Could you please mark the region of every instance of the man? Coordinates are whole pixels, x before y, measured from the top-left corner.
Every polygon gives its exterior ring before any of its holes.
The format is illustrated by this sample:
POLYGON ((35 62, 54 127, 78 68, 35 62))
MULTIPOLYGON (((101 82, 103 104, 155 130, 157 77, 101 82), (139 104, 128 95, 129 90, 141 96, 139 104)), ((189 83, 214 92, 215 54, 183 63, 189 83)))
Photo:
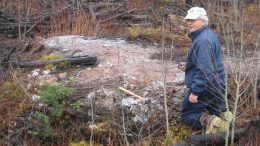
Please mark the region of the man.
POLYGON ((214 133, 228 130, 229 123, 232 119, 232 115, 230 112, 226 112, 225 101, 223 97, 225 93, 225 75, 224 66, 222 62, 222 58, 221 47, 220 43, 215 33, 210 30, 208 26, 208 18, 206 12, 204 8, 196 7, 192 7, 185 18, 189 32, 189 36, 192 40, 192 44, 189 51, 185 66, 180 66, 181 69, 185 70, 185 84, 189 90, 186 94, 183 102, 183 106, 181 118, 187 124, 200 129, 206 126, 206 133, 214 133), (220 119, 222 113, 225 117, 220 119))

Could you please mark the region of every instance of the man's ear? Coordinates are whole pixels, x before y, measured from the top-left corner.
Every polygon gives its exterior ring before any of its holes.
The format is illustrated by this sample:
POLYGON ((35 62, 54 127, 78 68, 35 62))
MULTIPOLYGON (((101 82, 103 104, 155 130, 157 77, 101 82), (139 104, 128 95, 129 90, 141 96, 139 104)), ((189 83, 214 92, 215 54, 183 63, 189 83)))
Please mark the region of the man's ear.
POLYGON ((206 24, 204 20, 200 19, 201 25, 201 27, 205 25, 206 24))

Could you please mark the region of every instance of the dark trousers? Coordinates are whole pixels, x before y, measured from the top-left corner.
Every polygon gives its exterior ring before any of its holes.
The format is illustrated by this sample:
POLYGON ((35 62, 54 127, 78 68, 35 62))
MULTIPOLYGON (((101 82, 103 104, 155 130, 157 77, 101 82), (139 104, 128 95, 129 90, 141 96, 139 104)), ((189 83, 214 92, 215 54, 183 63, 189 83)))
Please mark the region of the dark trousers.
POLYGON ((206 110, 210 113, 209 114, 218 116, 223 112, 225 111, 225 104, 223 96, 217 93, 213 93, 208 91, 206 91, 199 96, 198 99, 199 102, 197 103, 191 103, 189 100, 189 96, 191 93, 191 91, 188 91, 185 96, 184 98, 182 110, 181 117, 184 123, 185 123, 192 126, 193 127, 200 129, 202 128, 202 126, 200 122, 200 118, 203 112, 206 110))

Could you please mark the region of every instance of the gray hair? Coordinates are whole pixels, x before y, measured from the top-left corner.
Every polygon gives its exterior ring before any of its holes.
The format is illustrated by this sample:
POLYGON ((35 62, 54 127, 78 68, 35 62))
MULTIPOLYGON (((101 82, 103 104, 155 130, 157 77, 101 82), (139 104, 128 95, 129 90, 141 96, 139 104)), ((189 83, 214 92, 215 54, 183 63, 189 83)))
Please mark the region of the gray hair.
POLYGON ((198 18, 203 20, 206 26, 207 25, 208 25, 209 20, 207 16, 206 15, 202 15, 198 17, 198 18))

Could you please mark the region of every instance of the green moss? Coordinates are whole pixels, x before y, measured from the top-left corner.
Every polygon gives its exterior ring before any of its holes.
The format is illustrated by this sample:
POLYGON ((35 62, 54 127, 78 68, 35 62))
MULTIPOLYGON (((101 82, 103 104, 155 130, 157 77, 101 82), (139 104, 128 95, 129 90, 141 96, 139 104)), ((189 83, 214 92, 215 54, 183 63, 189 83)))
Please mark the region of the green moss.
POLYGON ((82 141, 78 143, 72 143, 68 146, 102 146, 102 144, 98 144, 93 142, 91 143, 86 141, 82 141))
POLYGON ((64 57, 58 55, 52 54, 48 54, 50 55, 43 55, 38 59, 41 61, 46 61, 60 59, 64 57))
POLYGON ((161 34, 161 28, 145 28, 137 27, 135 28, 130 28, 128 32, 129 36, 129 37, 134 38, 135 38, 141 35, 150 36, 160 36, 161 34))
POLYGON ((53 64, 47 64, 43 67, 46 69, 52 70, 51 69, 55 66, 53 64))
POLYGON ((14 82, 12 81, 6 81, 3 85, 3 89, 5 90, 7 95, 6 96, 10 97, 10 98, 15 100, 20 98, 24 96, 25 94, 24 90, 18 85, 14 82))
POLYGON ((72 64, 69 63, 71 62, 67 60, 62 62, 59 64, 61 67, 68 67, 72 64))
POLYGON ((174 125, 170 127, 170 130, 172 134, 173 141, 176 142, 180 141, 186 138, 191 132, 191 128, 184 125, 180 125, 176 126, 174 125))

